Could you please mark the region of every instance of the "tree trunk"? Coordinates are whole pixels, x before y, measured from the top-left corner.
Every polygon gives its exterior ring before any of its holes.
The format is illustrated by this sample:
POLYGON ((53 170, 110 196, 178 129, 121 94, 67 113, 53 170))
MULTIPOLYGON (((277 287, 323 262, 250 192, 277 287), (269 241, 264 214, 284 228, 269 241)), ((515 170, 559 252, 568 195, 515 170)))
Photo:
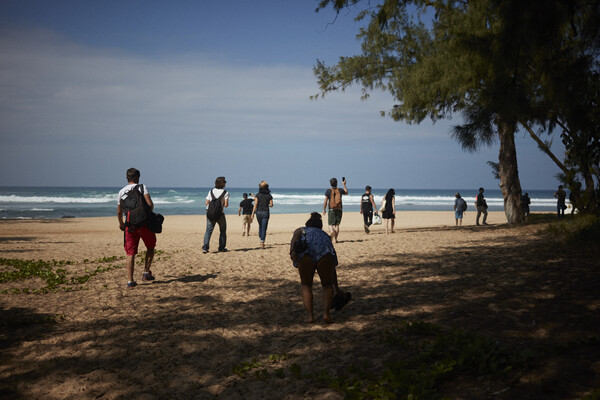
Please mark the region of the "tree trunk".
POLYGON ((522 192, 518 173, 517 158, 514 137, 515 128, 508 124, 499 116, 496 121, 498 130, 500 142, 499 157, 499 165, 500 185, 504 200, 504 207, 507 220, 509 224, 522 223, 524 219, 521 203, 521 198, 522 192))

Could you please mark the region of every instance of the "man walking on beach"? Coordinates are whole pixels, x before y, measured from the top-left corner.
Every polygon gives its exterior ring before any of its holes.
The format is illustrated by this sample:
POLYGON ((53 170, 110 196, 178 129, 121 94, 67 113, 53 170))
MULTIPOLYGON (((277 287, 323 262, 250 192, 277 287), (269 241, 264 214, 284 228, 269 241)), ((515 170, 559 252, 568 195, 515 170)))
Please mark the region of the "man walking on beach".
POLYGON ((361 208, 360 213, 363 214, 364 225, 364 229, 367 234, 370 234, 369 228, 373 221, 373 211, 377 212, 377 208, 375 204, 373 196, 371 192, 372 188, 370 186, 366 186, 365 191, 361 198, 361 208))
POLYGON ((223 209, 228 207, 230 194, 224 189, 226 184, 225 177, 218 177, 215 182, 215 188, 208 192, 205 204, 207 208, 206 227, 206 232, 204 238, 204 243, 202 249, 204 254, 208 253, 210 241, 215 225, 219 225, 220 234, 218 252, 226 252, 226 239, 227 241, 226 228, 227 228, 225 215, 223 209), (215 215, 211 215, 211 203, 213 200, 218 201, 220 204, 219 212, 215 215))
POLYGON ((137 190, 143 195, 139 197, 146 203, 148 212, 153 211, 153 204, 148 189, 144 184, 139 185, 140 171, 134 168, 129 168, 126 174, 128 184, 119 191, 117 211, 120 229, 124 232, 124 245, 127 257, 126 256, 127 275, 128 277, 127 288, 132 288, 138 285, 133 278, 135 260, 135 256, 138 252, 140 238, 142 239, 147 249, 145 257, 145 263, 144 272, 142 275, 142 281, 152 281, 155 279, 150 270, 151 265, 153 260, 156 243, 156 234, 150 231, 145 224, 140 227, 135 228, 129 225, 129 214, 127 217, 127 224, 124 220, 124 216, 125 212, 130 213, 122 204, 129 194, 131 190, 137 190))
POLYGON ((332 178, 330 181, 331 188, 325 192, 324 208, 323 215, 327 214, 327 206, 329 202, 328 224, 330 229, 330 238, 336 243, 338 242, 339 228, 341 221, 343 212, 342 209, 342 195, 348 195, 345 177, 343 177, 343 184, 344 188, 343 191, 336 187, 338 183, 336 178, 332 178))
POLYGON ((249 194, 253 199, 249 199, 247 193, 243 193, 243 199, 240 203, 238 212, 238 216, 243 216, 242 218, 243 223, 242 230, 242 236, 250 236, 250 228, 252 221, 252 215, 254 197, 252 193, 249 194))
POLYGON ((567 195, 565 191, 564 190, 562 185, 560 185, 559 184, 557 192, 556 191, 553 195, 557 200, 557 214, 558 218, 564 217, 564 210, 567 208, 566 203, 566 199, 567 195))
POLYGON ((475 205, 477 210, 476 221, 476 225, 480 225, 479 222, 480 215, 483 214, 483 219, 482 224, 484 225, 488 225, 486 222, 488 213, 487 210, 488 207, 486 201, 484 197, 484 188, 479 188, 479 192, 477 196, 476 195, 476 200, 475 205))

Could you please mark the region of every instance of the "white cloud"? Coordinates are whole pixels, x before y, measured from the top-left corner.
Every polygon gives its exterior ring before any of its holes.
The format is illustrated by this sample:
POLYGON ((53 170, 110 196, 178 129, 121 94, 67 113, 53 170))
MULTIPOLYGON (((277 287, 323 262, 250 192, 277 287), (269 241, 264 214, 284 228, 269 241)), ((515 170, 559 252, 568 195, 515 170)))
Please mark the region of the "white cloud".
MULTIPOLYGON (((308 98, 318 91, 311 69, 282 65, 271 66, 221 65, 201 55, 169 59, 146 59, 129 55, 117 50, 87 48, 73 44, 47 31, 36 31, 16 34, 4 34, 0 40, 0 88, 3 94, 0 106, 0 128, 3 136, 18 132, 23 139, 43 138, 50 133, 54 139, 83 140, 112 140, 117 138, 142 136, 161 141, 167 134, 171 139, 184 140, 196 135, 209 140, 215 139, 234 141, 249 135, 258 140, 283 140, 301 135, 325 135, 331 139, 357 140, 366 134, 374 138, 397 137, 399 125, 378 115, 379 110, 390 108, 392 102, 390 96, 373 96, 368 102, 360 102, 358 90, 327 96, 324 100, 312 101, 308 98)), ((407 131, 416 130, 422 135, 424 128, 412 128, 407 131)))
POLYGON ((134 164, 161 175, 159 185, 185 185, 192 180, 196 185, 199 171, 211 177, 218 174, 258 175, 271 181, 311 187, 344 170, 359 175, 377 175, 378 184, 386 186, 395 181, 399 187, 443 187, 449 178, 473 181, 469 177, 487 167, 481 159, 476 167, 469 165, 473 159, 448 139, 451 122, 443 121, 436 124, 406 125, 379 116, 379 111, 388 109, 395 103, 388 93, 375 93, 365 102, 361 101, 359 88, 329 95, 318 101, 308 99, 319 91, 311 68, 288 65, 261 66, 226 63, 205 54, 188 54, 167 58, 146 58, 114 49, 84 47, 47 31, 0 31, 0 170, 0 184, 109 184, 128 167, 134 164), (419 166, 423 154, 442 165, 419 166), (297 168, 300 159, 307 165, 297 168), (173 174, 174 168, 186 173, 173 174))

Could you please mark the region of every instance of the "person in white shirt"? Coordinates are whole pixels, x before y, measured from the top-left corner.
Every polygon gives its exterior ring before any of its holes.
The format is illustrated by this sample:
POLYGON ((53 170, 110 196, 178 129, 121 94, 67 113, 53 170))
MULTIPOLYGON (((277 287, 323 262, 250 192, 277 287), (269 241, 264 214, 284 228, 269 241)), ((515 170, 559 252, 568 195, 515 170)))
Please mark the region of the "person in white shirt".
MULTIPOLYGON (((204 237, 204 241, 202 249, 204 254, 208 253, 210 241, 215 225, 219 224, 219 229, 220 231, 218 252, 227 252, 226 243, 227 239, 226 230, 227 226, 224 212, 216 219, 212 221, 207 215, 206 232, 204 237)), ((229 204, 229 193, 224 189, 226 185, 225 177, 218 177, 215 182, 215 188, 211 189, 206 198, 205 204, 208 212, 208 207, 213 197, 221 200, 222 208, 227 208, 229 204)))
POLYGON ((153 260, 156 243, 156 234, 152 232, 144 225, 138 228, 132 229, 127 228, 124 219, 124 211, 121 205, 121 199, 125 199, 130 191, 138 187, 144 198, 149 210, 152 211, 154 206, 147 187, 139 184, 140 175, 140 171, 135 168, 129 168, 126 173, 128 184, 119 191, 117 202, 118 204, 117 211, 120 229, 124 232, 124 245, 127 257, 126 261, 128 280, 127 287, 132 288, 138 285, 133 278, 135 260, 135 256, 138 252, 139 241, 142 239, 147 249, 145 257, 145 268, 142 277, 142 281, 152 281, 155 279, 150 269, 153 260))

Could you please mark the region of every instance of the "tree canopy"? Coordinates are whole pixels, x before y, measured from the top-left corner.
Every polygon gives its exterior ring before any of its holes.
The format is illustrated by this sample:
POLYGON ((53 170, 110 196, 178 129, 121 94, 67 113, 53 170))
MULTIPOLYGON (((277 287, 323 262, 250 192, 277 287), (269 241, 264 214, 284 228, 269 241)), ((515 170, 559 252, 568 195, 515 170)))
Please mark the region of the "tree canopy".
POLYGON ((544 128, 552 128, 551 110, 559 110, 557 103, 564 85, 575 78, 572 73, 590 71, 594 63, 594 48, 598 48, 598 2, 578 0, 494 0, 468 1, 384 0, 374 5, 369 2, 345 0, 322 0, 318 9, 331 6, 339 12, 345 7, 363 5, 357 20, 366 22, 357 35, 361 43, 362 54, 341 58, 332 67, 319 60, 313 69, 322 92, 316 97, 357 84, 362 86, 364 98, 375 89, 388 90, 398 102, 387 112, 393 119, 417 124, 427 118, 435 121, 456 114, 462 115, 463 123, 453 128, 452 135, 469 151, 499 139, 499 172, 508 223, 521 222, 523 218, 520 202, 521 194, 514 137, 518 124, 533 125, 544 128))

